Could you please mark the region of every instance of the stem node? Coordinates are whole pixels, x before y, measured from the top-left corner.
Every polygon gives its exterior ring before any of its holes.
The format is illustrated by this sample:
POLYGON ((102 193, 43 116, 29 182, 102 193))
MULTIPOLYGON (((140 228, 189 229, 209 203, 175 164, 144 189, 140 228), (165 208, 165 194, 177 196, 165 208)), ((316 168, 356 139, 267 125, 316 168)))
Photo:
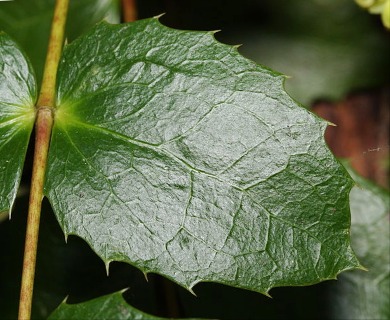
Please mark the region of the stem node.
POLYGON ((44 72, 41 89, 37 105, 35 145, 29 204, 26 235, 21 288, 19 306, 19 320, 27 320, 31 319, 31 312, 34 280, 38 242, 40 217, 43 197, 43 192, 47 159, 53 123, 53 113, 55 105, 55 88, 57 71, 63 43, 66 18, 69 0, 57 0, 56 2, 44 72))

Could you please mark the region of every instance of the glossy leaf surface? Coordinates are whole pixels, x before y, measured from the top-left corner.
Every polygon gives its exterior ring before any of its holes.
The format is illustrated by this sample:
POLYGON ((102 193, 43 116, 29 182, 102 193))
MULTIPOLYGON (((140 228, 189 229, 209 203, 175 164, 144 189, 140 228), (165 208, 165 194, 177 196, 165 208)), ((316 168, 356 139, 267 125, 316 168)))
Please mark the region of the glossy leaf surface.
POLYGON ((27 148, 34 121, 35 113, 34 105, 36 97, 36 86, 35 79, 30 66, 23 54, 14 42, 4 33, 0 33, 0 212, 6 211, 10 211, 14 202, 21 177, 25 155, 27 148))
MULTIPOLYGON (((94 319, 107 319, 130 320, 162 320, 167 319, 147 314, 129 305, 123 298, 121 292, 111 294, 82 303, 76 304, 67 304, 64 302, 50 315, 49 320, 94 319)), ((194 320, 196 319, 191 319, 187 318, 187 320, 194 320)))
POLYGON ((216 42, 212 33, 180 31, 164 27, 155 18, 124 25, 101 24, 65 48, 59 71, 57 106, 45 190, 64 232, 82 237, 107 264, 115 260, 131 263, 143 271, 163 274, 190 290, 198 281, 213 281, 265 293, 274 286, 311 284, 334 277, 343 270, 358 267, 358 262, 349 245, 349 218, 348 195, 352 182, 342 166, 334 159, 323 141, 323 133, 326 123, 296 104, 284 91, 282 85, 284 77, 243 58, 235 48, 216 42))
POLYGON ((331 319, 388 319, 390 315, 390 227, 389 223, 390 205, 390 196, 388 192, 354 174, 353 176, 358 185, 352 189, 350 198, 351 202, 352 225, 351 236, 356 253, 361 262, 369 270, 365 272, 356 270, 342 274, 337 282, 333 284, 331 292, 333 303, 330 304, 331 319))

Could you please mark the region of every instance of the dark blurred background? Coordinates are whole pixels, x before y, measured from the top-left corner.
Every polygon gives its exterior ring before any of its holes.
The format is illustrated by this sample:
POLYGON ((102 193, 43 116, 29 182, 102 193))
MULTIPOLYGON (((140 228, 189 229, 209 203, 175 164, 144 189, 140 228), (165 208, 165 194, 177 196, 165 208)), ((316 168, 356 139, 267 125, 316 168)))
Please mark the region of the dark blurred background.
MULTIPOLYGON (((384 187, 388 187, 389 151, 388 131, 389 125, 390 33, 384 29, 378 16, 371 15, 361 9, 351 0, 270 0, 212 1, 146 0, 135 2, 135 16, 139 19, 163 14, 161 22, 173 28, 196 30, 222 30, 215 35, 219 41, 233 45, 242 44, 239 50, 243 55, 259 63, 289 76, 285 84, 286 89, 293 98, 338 126, 328 128, 327 135, 328 143, 336 155, 349 159, 361 173, 384 187)), ((128 302, 146 312, 171 317, 197 317, 227 319, 335 319, 330 307, 338 297, 332 295, 334 281, 303 287, 276 288, 271 291, 272 299, 257 293, 209 283, 200 283, 194 289, 197 297, 158 275, 150 275, 148 283, 141 272, 126 264, 113 262, 110 268, 110 277, 106 276, 105 266, 83 241, 76 237, 69 237, 67 245, 49 205, 45 202, 42 219, 38 256, 36 287, 34 294, 33 317, 42 320, 68 295, 68 303, 80 302, 125 288, 130 288, 124 295, 128 302)), ((11 220, 0 215, 0 319, 16 319, 22 261, 27 198, 33 146, 30 146, 22 186, 11 220)), ((38 80, 41 78, 54 0, 16 0, 12 2, 0 2, 0 29, 13 36, 27 53, 35 68, 38 80)), ((104 0, 72 0, 68 20, 68 42, 83 33, 92 25, 107 16, 110 21, 117 22, 124 19, 120 1, 104 0)))

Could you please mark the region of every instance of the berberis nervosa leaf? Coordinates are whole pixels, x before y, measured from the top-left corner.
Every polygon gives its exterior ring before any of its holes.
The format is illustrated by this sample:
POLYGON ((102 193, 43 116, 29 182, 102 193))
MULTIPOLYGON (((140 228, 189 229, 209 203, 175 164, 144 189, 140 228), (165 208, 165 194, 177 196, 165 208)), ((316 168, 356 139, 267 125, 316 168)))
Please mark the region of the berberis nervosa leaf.
POLYGON ((352 242, 355 246, 357 255, 369 272, 357 270, 340 275, 339 280, 329 286, 329 315, 331 319, 349 320, 380 319, 390 319, 390 225, 389 221, 390 207, 390 195, 388 190, 384 190, 359 176, 350 169, 353 178, 357 184, 352 190, 350 194, 352 230, 352 242))
POLYGON ((35 79, 30 65, 19 48, 9 36, 0 31, 0 212, 8 211, 10 212, 15 199, 22 172, 25 155, 33 125, 35 116, 36 85, 35 79))
POLYGON ((335 277, 340 271, 360 266, 349 244, 349 216, 348 195, 352 182, 345 170, 333 157, 324 143, 323 134, 326 123, 296 104, 283 90, 283 77, 242 57, 235 48, 217 42, 211 32, 192 32, 169 29, 155 18, 124 25, 99 24, 94 29, 65 48, 58 75, 57 105, 45 192, 66 235, 74 234, 84 238, 107 265, 112 261, 125 261, 145 271, 162 274, 190 290, 199 281, 212 281, 266 293, 273 286, 310 284, 335 277))
MULTIPOLYGON (((58 306, 56 310, 49 316, 48 320, 58 320, 101 319, 133 320, 167 320, 167 318, 163 318, 145 313, 129 305, 123 297, 121 292, 118 292, 100 297, 86 302, 75 304, 68 304, 65 302, 58 306)), ((186 318, 186 320, 197 320, 193 318, 186 318)))

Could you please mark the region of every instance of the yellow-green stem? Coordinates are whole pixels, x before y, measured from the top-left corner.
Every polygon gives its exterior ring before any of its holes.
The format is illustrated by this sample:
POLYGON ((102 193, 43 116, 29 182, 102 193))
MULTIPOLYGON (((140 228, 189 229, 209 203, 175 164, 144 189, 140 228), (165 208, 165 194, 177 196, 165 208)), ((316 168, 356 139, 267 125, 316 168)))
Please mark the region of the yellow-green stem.
POLYGON ((53 116, 55 105, 55 87, 57 70, 64 40, 64 31, 69 0, 57 0, 55 7, 50 37, 41 90, 37 104, 35 147, 29 204, 26 235, 22 278, 19 307, 19 320, 29 320, 31 317, 31 311, 36 260, 38 241, 40 217, 43 195, 43 191, 47 159, 53 121, 53 116))
POLYGON ((57 71, 58 66, 62 51, 64 40, 64 32, 69 0, 57 0, 54 13, 47 54, 43 76, 42 84, 37 106, 40 107, 45 106, 54 107, 55 95, 55 90, 57 71))

